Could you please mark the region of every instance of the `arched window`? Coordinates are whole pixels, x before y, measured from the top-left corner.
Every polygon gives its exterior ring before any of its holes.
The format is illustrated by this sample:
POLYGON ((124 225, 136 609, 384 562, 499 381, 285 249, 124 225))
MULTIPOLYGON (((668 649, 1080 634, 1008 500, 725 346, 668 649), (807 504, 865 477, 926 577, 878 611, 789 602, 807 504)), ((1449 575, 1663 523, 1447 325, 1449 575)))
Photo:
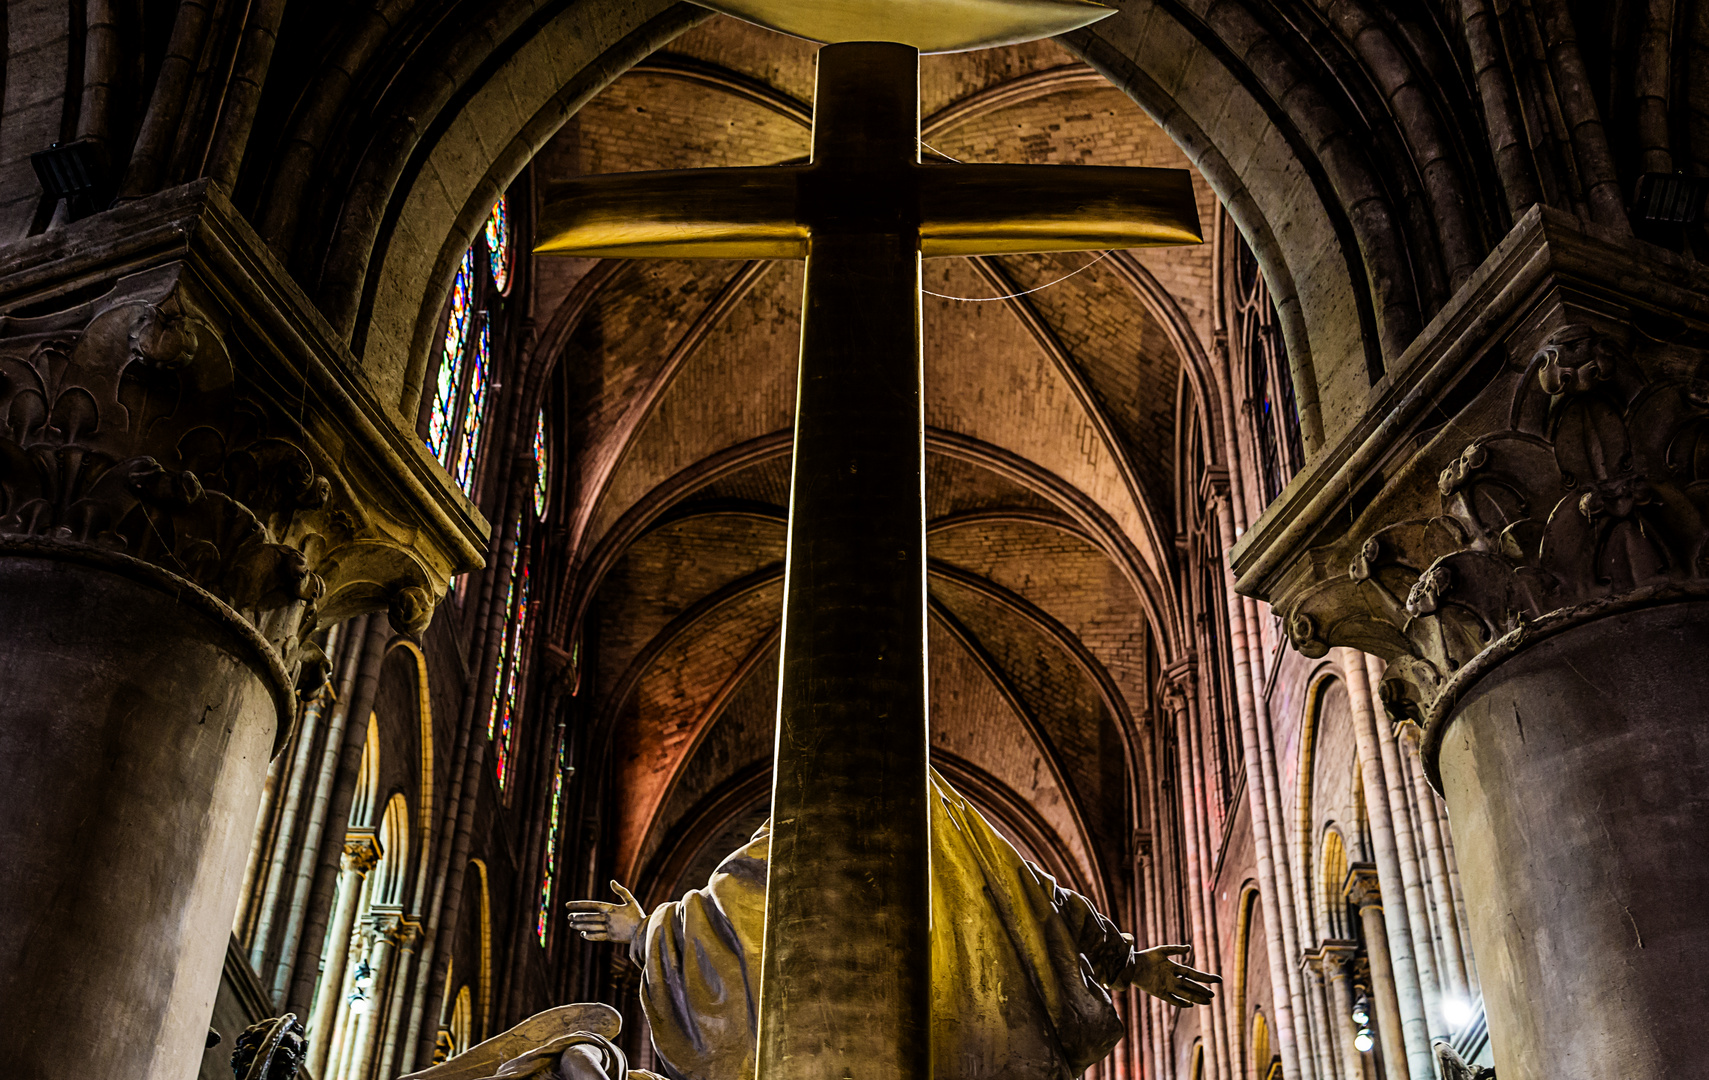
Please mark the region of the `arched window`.
POLYGON ((468 248, 454 276, 433 390, 425 420, 425 442, 437 460, 448 470, 465 494, 472 494, 488 419, 492 345, 492 312, 509 289, 513 273, 509 216, 505 201, 501 196, 477 241, 468 248))
POLYGON ((1262 1010, 1254 1010, 1252 1021, 1252 1047, 1251 1058, 1255 1080, 1267 1080, 1271 1061, 1270 1034, 1268 1022, 1262 1010))
POLYGON ((1247 409, 1258 459, 1256 463, 1266 504, 1273 501, 1305 461, 1291 372, 1279 321, 1255 256, 1236 233, 1228 293, 1232 303, 1230 348, 1236 371, 1245 371, 1247 409))
POLYGON ((469 986, 465 983, 457 990, 446 1032, 450 1046, 447 1057, 455 1056, 469 1049, 473 1043, 473 1015, 472 994, 469 986))
POLYGON ((546 946, 558 846, 563 786, 565 777, 565 736, 560 729, 552 779, 536 927, 537 940, 541 947, 546 946))
POLYGON ((501 294, 508 293, 511 281, 510 220, 506 196, 501 195, 494 205, 483 231, 491 274, 496 287, 501 294))
POLYGON ((1328 937, 1342 939, 1350 938, 1348 905, 1344 897, 1344 890, 1349 871, 1349 862, 1344 840, 1339 830, 1330 827, 1323 835, 1320 880, 1325 906, 1328 937))
POLYGON ((543 408, 538 414, 532 442, 535 465, 535 473, 533 493, 533 506, 536 519, 543 519, 547 504, 549 465, 544 414, 543 408))
POLYGON ((509 779, 514 721, 519 714, 524 682, 526 651, 528 643, 529 571, 527 553, 522 544, 522 523, 520 518, 514 523, 512 541, 515 554, 505 592, 506 634, 501 647, 494 674, 494 690, 489 715, 488 735, 495 745, 495 772, 499 787, 503 791, 509 779))

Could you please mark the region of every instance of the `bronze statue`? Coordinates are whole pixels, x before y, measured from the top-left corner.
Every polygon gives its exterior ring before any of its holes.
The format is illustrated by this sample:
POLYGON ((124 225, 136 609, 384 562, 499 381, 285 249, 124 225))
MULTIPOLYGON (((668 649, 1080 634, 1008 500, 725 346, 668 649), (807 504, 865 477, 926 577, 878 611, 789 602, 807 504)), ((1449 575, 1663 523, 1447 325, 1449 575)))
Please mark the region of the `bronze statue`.
MULTIPOLYGON (((1124 1033, 1109 991, 1132 985, 1181 1008, 1210 1003, 1218 977, 1175 962, 1191 949, 1177 944, 1142 950, 1081 897, 1026 860, 933 770, 932 779, 932 1038, 935 1075, 985 1080, 1052 1080, 1076 1076, 1109 1053, 1124 1033)), ((588 940, 624 944, 643 973, 640 991, 656 1054, 673 1080, 751 1080, 755 1075, 759 964, 770 836, 769 823, 716 869, 706 886, 646 913, 622 884, 611 883, 622 902, 569 901, 571 925, 588 940)), ((661 1080, 655 1073, 631 1068, 614 1042, 621 1024, 617 1013, 604 1005, 572 1005, 550 1010, 410 1080, 661 1080)))
MULTIPOLYGON (((1075 1076, 1109 1053, 1124 1032, 1108 991, 1133 985, 1180 1008, 1209 1003, 1218 977, 1175 962, 1191 949, 1173 945, 1141 951, 1081 895, 1063 887, 1021 855, 933 770, 931 778, 932 878, 932 1041, 936 1075, 1027 1080, 1075 1076)), ((750 1080, 754 1076, 760 942, 763 934, 770 824, 719 866, 706 886, 647 912, 615 881, 621 904, 586 900, 567 903, 572 924, 588 940, 625 944, 642 972, 641 997, 658 1057, 682 1080, 750 1080)), ((873 954, 872 964, 890 960, 873 954)))

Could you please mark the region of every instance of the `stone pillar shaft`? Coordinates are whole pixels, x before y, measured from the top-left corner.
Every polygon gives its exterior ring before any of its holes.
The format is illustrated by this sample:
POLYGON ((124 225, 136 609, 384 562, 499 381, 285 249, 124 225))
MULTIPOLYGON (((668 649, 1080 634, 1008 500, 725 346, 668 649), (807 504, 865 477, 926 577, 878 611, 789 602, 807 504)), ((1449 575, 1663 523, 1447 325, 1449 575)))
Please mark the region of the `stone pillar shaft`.
POLYGON ((340 1014, 339 1001, 345 991, 345 973, 352 949, 352 940, 366 874, 378 862, 379 852, 371 834, 352 834, 346 841, 334 910, 324 952, 325 960, 319 975, 319 984, 307 1030, 309 1044, 308 1063, 311 1073, 325 1076, 335 1041, 335 1023, 340 1014))
POLYGON ((1428 1034, 1434 1036, 1447 1032, 1441 1016, 1441 991, 1438 979, 1433 924, 1424 891, 1422 866, 1405 773, 1393 729, 1377 690, 1382 677, 1381 660, 1368 654, 1359 654, 1367 675, 1367 699, 1380 758, 1398 865, 1399 880, 1428 1034))
MULTIPOLYGON (((1182 821, 1187 872, 1188 905, 1194 953, 1190 961, 1213 973, 1216 950, 1213 917, 1208 901, 1209 889, 1203 847, 1203 804, 1194 778, 1197 771, 1193 749, 1193 735, 1186 696, 1178 690, 1168 698, 1175 715, 1182 821)), ((1218 1009, 1204 1009, 1206 1019, 1200 1025, 1205 1051, 1205 1080, 1224 1080, 1232 1075, 1227 1066, 1218 1009)))
MULTIPOLYGON (((1377 880, 1382 883, 1382 895, 1398 895, 1404 890, 1375 719, 1372 712, 1370 688, 1362 653, 1343 649, 1342 669, 1347 681, 1359 761, 1360 780, 1368 814, 1377 880)), ((1404 1048, 1405 1057, 1390 1060, 1397 1068, 1403 1060, 1412 1080, 1433 1080, 1435 1074, 1427 1024, 1406 910, 1400 907, 1385 913, 1374 925, 1385 934, 1381 942, 1368 937, 1372 923, 1367 919, 1367 944, 1375 970, 1377 949, 1381 948, 1398 1009, 1395 1036, 1404 1048)))
POLYGON ((1505 1080, 1546 1080, 1562 1076, 1598 1080, 1640 1076, 1671 1080, 1701 1076, 1705 1061, 1696 1055, 1709 952, 1709 774, 1709 741, 1703 735, 1709 684, 1709 600, 1635 610, 1582 624, 1536 643, 1478 682, 1460 702, 1440 741, 1440 768, 1454 826, 1469 845, 1464 867, 1472 938, 1484 965, 1483 989, 1499 1075, 1505 1080), (1522 938, 1514 926, 1536 928, 1522 938))
POLYGON ((1408 1048, 1404 1036, 1406 1021, 1401 1012, 1392 958, 1388 945, 1389 931, 1385 924, 1384 908, 1380 902, 1369 900, 1358 905, 1370 967, 1370 1004, 1375 1013, 1377 1032, 1383 1052, 1385 1071, 1391 1080, 1397 1080, 1396 1074, 1410 1075, 1408 1048))
POLYGON ((34 1078, 190 1076, 196 1070, 217 987, 266 764, 288 688, 259 635, 212 597, 141 562, 43 545, 32 556, 0 540, 0 836, 5 836, 5 873, 0 875, 0 1015, 6 1016, 8 1073, 34 1078))

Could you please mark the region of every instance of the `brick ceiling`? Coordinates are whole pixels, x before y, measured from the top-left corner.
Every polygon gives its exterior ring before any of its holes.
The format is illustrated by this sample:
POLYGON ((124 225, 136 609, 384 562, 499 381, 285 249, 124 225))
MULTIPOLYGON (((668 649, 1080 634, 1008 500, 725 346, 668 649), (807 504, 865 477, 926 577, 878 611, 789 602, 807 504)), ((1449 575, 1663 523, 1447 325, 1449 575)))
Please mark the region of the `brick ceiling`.
MULTIPOLYGON (((1156 630, 1174 608, 1177 437, 1183 400, 1182 337, 1208 342, 1211 257, 1206 247, 1121 253, 1018 301, 925 300, 933 741, 941 768, 1036 860, 1107 903, 1127 887, 1110 876, 1143 823, 1133 807, 1147 771, 1138 734, 1149 717, 1156 630)), ((589 667, 582 680, 620 766, 614 795, 620 871, 658 898, 693 884, 762 817, 775 695, 789 443, 802 273, 798 263, 542 260, 536 275, 535 323, 562 342, 568 486, 559 503, 582 511, 554 525, 572 547, 589 667)), ((538 187, 580 173, 779 163, 806 157, 813 61, 811 45, 720 16, 675 41, 584 106, 535 161, 538 187)), ((922 58, 922 108, 929 147, 958 160, 1187 167, 1186 158, 1135 104, 1053 43, 922 58)), ((925 288, 956 297, 987 297, 1034 288, 1090 263, 1090 255, 928 260, 925 288)), ((1207 185, 1194 176, 1207 229, 1216 205, 1207 185)))

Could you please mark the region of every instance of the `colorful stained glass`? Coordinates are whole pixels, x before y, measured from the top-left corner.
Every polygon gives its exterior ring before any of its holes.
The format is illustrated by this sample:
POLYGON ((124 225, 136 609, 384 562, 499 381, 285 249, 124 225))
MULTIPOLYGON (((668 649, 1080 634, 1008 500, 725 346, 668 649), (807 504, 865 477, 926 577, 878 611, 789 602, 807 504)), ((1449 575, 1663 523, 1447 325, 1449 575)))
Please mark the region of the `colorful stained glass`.
POLYGON ((543 518, 547 499, 548 463, 544 424, 544 410, 537 413, 537 421, 533 439, 533 449, 536 468, 533 498, 533 505, 536 518, 543 518))
POLYGON ((474 466, 477 460, 484 428, 484 407, 490 360, 490 321, 483 312, 474 339, 474 347, 470 350, 468 380, 461 429, 461 437, 452 471, 453 477, 465 494, 471 493, 475 474, 474 466))
POLYGON ((510 259, 510 224, 506 197, 501 195, 493 207, 485 226, 484 233, 492 277, 500 293, 508 292, 511 272, 510 259))
MULTIPOLYGON (((487 734, 490 740, 497 734, 498 720, 502 704, 502 689, 505 684, 504 678, 509 661, 508 648, 509 637, 507 628, 507 636, 504 644, 500 649, 494 674, 493 691, 487 734)), ((521 531, 521 521, 514 522, 512 539, 513 563, 507 583, 504 605, 507 621, 514 619, 516 593, 523 556, 520 539, 521 531)))
POLYGON ((449 313, 428 425, 427 446, 444 467, 449 468, 455 441, 457 413, 463 389, 463 363, 467 349, 469 324, 473 313, 474 259, 472 248, 465 255, 453 281, 449 313))
POLYGON ((544 858, 536 927, 537 940, 542 947, 546 945, 548 918, 553 889, 560 823, 561 802, 564 777, 564 737, 560 735, 552 781, 544 858))
POLYGON ((517 588, 518 598, 508 649, 510 660, 504 695, 504 704, 499 718, 497 741, 498 782, 501 789, 506 785, 514 721, 519 713, 520 690, 524 668, 524 651, 528 609, 529 567, 523 564, 517 588))

